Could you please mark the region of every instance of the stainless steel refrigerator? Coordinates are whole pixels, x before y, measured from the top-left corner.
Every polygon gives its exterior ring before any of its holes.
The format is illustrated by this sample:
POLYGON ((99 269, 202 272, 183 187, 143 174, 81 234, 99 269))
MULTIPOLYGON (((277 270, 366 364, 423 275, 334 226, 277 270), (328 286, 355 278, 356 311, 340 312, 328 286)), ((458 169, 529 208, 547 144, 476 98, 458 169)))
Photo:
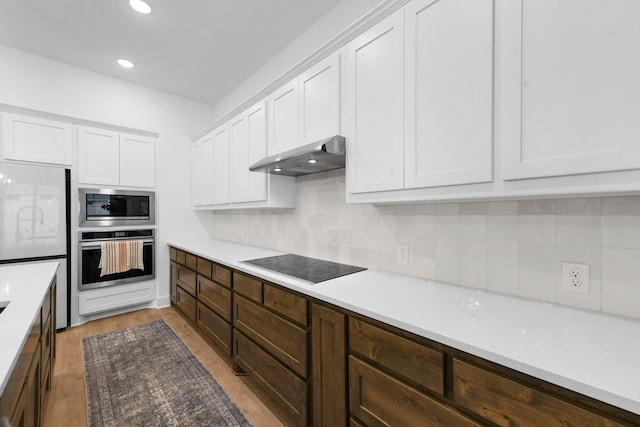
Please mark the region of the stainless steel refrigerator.
POLYGON ((70 324, 70 199, 70 171, 61 167, 19 164, 0 162, 0 264, 28 263, 30 264, 51 261, 59 261, 56 311, 57 317, 56 328, 61 330, 70 324))

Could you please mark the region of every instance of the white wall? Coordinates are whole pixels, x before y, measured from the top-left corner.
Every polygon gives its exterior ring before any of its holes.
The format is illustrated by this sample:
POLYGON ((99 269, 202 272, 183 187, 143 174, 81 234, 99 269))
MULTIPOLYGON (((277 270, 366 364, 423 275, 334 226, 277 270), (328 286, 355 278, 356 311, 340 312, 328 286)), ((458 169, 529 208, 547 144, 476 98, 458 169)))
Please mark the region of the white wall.
MULTIPOLYGON (((157 133, 156 185, 158 209, 157 216, 158 233, 157 238, 158 262, 156 272, 159 301, 164 304, 168 304, 169 286, 168 250, 166 244, 168 239, 201 237, 207 235, 206 227, 210 226, 210 216, 203 221, 191 208, 190 193, 191 184, 190 163, 190 136, 213 119, 213 108, 208 105, 147 88, 59 62, 0 45, 0 103, 55 114, 113 125, 128 127, 157 133)), ((72 234, 72 247, 74 242, 76 236, 72 234)))

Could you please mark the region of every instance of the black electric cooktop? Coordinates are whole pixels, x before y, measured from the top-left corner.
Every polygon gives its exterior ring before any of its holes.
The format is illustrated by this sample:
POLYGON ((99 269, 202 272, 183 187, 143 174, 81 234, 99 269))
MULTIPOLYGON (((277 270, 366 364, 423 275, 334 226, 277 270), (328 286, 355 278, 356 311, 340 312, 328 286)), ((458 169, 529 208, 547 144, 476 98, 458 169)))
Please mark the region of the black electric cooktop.
POLYGON ((244 262, 275 271, 315 283, 317 283, 350 274, 366 270, 365 268, 332 262, 291 254, 282 255, 243 261, 244 262))

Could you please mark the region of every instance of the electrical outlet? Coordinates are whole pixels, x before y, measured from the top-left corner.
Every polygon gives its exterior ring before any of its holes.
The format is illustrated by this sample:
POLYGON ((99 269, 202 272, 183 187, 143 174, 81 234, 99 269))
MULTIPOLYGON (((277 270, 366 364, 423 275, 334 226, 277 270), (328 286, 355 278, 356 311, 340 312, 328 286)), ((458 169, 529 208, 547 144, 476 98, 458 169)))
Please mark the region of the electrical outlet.
POLYGON ((562 262, 562 289, 566 291, 585 294, 589 294, 590 289, 589 287, 590 269, 589 265, 562 262))
POLYGON ((397 245, 397 263, 400 264, 405 264, 405 265, 409 264, 409 246, 405 245, 397 245))

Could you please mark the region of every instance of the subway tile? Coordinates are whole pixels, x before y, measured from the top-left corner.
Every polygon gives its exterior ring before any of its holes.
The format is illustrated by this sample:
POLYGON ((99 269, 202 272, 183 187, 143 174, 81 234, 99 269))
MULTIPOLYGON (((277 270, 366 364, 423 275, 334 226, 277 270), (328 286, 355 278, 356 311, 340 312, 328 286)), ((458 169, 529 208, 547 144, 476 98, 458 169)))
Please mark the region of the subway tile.
POLYGON ((518 272, 518 295, 522 297, 548 302, 554 302, 555 298, 555 275, 551 273, 524 270, 520 269, 518 272))
POLYGON ((602 246, 610 248, 640 249, 640 216, 636 215, 602 215, 602 246))
POLYGON ((401 205, 397 205, 396 210, 397 208, 396 214, 400 216, 411 215, 415 215, 415 210, 416 212, 415 205, 413 204, 399 204, 401 205))
POLYGON ((487 202, 467 202, 465 203, 459 203, 459 215, 487 215, 487 202))
POLYGON ((437 237, 448 238, 459 238, 459 216, 455 215, 435 215, 435 234, 437 237))
POLYGON ((486 222, 487 218, 486 215, 468 215, 462 216, 459 217, 459 233, 460 239, 470 239, 485 240, 486 236, 487 226, 486 222))
POLYGON ((556 215, 556 200, 522 200, 518 202, 518 215, 556 215))
POLYGON ((491 201, 487 203, 487 215, 518 215, 518 201, 491 201))
POLYGON ((601 199, 597 197, 592 198, 580 198, 558 199, 556 202, 557 215, 601 215, 601 199))
POLYGON ((517 242, 501 241, 486 241, 486 262, 489 267, 494 267, 509 268, 517 271, 518 263, 518 246, 517 242))
POLYGON ((479 289, 487 289, 486 276, 486 264, 474 264, 472 265, 461 265, 459 276, 459 284, 462 286, 479 289))
POLYGON ((460 265, 477 265, 479 264, 486 265, 486 246, 484 240, 460 240, 458 245, 459 261, 460 265))
POLYGON ((601 217, 589 215, 560 215, 556 217, 556 236, 558 246, 575 247, 600 247, 602 238, 601 217))
POLYGON ((415 214, 418 215, 432 215, 436 213, 436 204, 431 203, 429 204, 416 204, 415 207, 415 214))
POLYGON ((514 266, 513 268, 487 265, 486 274, 487 272, 486 287, 488 291, 512 295, 517 295, 518 291, 518 270, 514 266))
POLYGON ((640 196, 616 196, 614 197, 603 197, 601 200, 602 215, 640 215, 640 196))
POLYGON ((438 264, 459 265, 459 240, 451 238, 436 238, 435 243, 436 254, 435 252, 436 263, 438 264))
POLYGON ((640 286, 636 283, 619 282, 614 280, 603 280, 602 285, 602 311, 606 313, 640 319, 640 286))
POLYGON ((560 272, 560 265, 556 260, 555 253, 556 247, 552 245, 524 244, 520 244, 518 248, 518 267, 520 271, 524 270, 549 273, 554 274, 560 272))
POLYGON ((432 215, 423 215, 415 217, 414 232, 417 237, 425 237, 427 238, 435 236, 435 217, 432 215))
POLYGON ((459 204, 457 203, 440 203, 442 204, 437 204, 435 205, 436 209, 436 215, 458 215, 459 213, 459 204))
POLYGON ((432 257, 428 257, 418 256, 417 251, 413 259, 414 259, 415 266, 414 269, 414 273, 417 277, 421 277, 429 279, 435 278, 435 259, 432 257))
POLYGON ((629 249, 602 248, 602 282, 619 282, 640 284, 640 250, 629 249))
POLYGON ((491 215, 486 217, 487 225, 486 235, 487 241, 497 241, 518 242, 518 217, 514 215, 491 215))
POLYGON ((556 243, 556 215, 519 215, 518 220, 518 239, 520 243, 543 244, 552 245, 556 243))
POLYGON ((458 284, 459 280, 459 268, 457 265, 443 264, 436 262, 435 267, 435 275, 434 280, 450 284, 458 284))

